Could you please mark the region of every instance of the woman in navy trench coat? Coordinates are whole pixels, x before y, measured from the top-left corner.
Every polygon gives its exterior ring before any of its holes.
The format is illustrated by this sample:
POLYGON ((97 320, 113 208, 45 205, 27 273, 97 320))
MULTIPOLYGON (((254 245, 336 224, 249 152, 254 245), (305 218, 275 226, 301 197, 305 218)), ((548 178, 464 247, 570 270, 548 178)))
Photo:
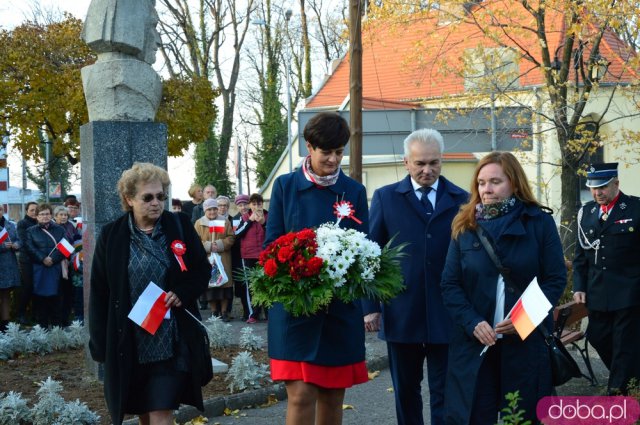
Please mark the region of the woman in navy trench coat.
MULTIPOLYGON (((566 284, 566 271, 561 243, 553 218, 542 209, 533 196, 522 167, 511 153, 495 152, 484 157, 477 166, 472 184, 470 202, 463 207, 454 220, 452 227, 452 238, 441 282, 444 303, 455 322, 449 349, 449 358, 445 396, 445 419, 448 424, 496 424, 498 412, 505 406, 505 394, 517 391, 522 399, 518 407, 524 409, 526 419, 536 422, 536 405, 539 399, 552 393, 551 371, 547 347, 540 332, 534 331, 522 342, 509 318, 504 319, 523 291, 534 277, 552 305, 556 304, 566 284), (481 226, 492 243, 503 266, 511 271, 507 280, 503 279, 475 233, 476 226, 481 226), (490 346, 484 355, 480 355, 485 345, 490 346)), ((550 314, 542 325, 551 330, 552 318, 550 314)))
MULTIPOLYGON (((311 316, 295 317, 287 313, 279 303, 275 303, 269 313, 268 341, 272 378, 285 381, 288 397, 286 425, 315 423, 326 424, 340 424, 342 420, 342 404, 346 387, 368 381, 365 360, 363 315, 360 302, 345 303, 335 300, 325 310, 311 316)), ((339 222, 342 228, 352 228, 366 233, 368 229, 368 211, 365 187, 341 173, 339 166, 350 134, 346 121, 335 113, 319 113, 305 125, 304 135, 310 155, 305 159, 300 170, 280 177, 275 181, 269 209, 265 246, 287 232, 313 227, 329 222, 335 222, 334 205, 337 201, 349 201, 353 206, 358 221, 345 217, 339 222)))

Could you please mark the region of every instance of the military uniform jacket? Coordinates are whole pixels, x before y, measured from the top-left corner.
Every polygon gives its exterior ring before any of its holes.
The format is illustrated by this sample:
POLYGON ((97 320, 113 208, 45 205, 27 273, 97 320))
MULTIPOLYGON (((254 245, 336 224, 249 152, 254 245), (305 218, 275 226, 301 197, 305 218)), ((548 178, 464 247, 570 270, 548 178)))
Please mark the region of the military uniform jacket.
POLYGON ((586 292, 587 309, 598 311, 612 311, 626 308, 640 304, 640 198, 620 193, 619 199, 604 223, 599 220, 599 205, 593 200, 582 207, 582 215, 579 225, 582 229, 579 233, 580 240, 576 247, 576 254, 573 263, 573 290, 586 292), (588 246, 597 246, 597 250, 588 246))

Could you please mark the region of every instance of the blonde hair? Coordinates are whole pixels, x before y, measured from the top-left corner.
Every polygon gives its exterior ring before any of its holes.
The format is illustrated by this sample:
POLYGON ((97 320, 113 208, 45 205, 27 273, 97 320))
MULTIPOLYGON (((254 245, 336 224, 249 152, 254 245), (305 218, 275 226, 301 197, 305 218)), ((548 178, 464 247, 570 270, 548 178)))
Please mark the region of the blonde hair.
POLYGON ((123 211, 128 212, 132 211, 132 207, 127 202, 127 198, 134 198, 137 193, 137 185, 153 182, 161 182, 164 192, 167 192, 170 185, 170 179, 167 171, 162 168, 150 163, 145 163, 137 162, 129 169, 124 171, 117 184, 117 187, 120 198, 123 211))
POLYGON ((452 222, 452 239, 455 239, 466 230, 475 230, 477 226, 475 215, 477 204, 481 203, 477 180, 480 170, 485 166, 489 164, 496 164, 500 165, 505 175, 508 177, 513 189, 513 195, 518 199, 528 205, 535 205, 544 209, 548 209, 540 204, 535 198, 529 185, 527 177, 521 165, 513 154, 506 152, 491 152, 482 158, 478 163, 475 170, 471 184, 469 202, 462 206, 452 222))
POLYGON ((191 185, 188 191, 188 195, 192 198, 194 198, 197 191, 202 190, 202 186, 196 183, 191 185))

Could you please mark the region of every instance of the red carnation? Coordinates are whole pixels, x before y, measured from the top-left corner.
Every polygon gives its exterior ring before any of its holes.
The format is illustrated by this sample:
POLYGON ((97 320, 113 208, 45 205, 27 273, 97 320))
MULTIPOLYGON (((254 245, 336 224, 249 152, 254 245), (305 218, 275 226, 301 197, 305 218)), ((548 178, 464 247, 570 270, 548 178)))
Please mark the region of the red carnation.
POLYGON ((299 241, 315 240, 316 235, 314 231, 310 229, 303 229, 297 233, 297 237, 299 241))
POLYGON ((264 271, 267 276, 271 277, 275 277, 277 273, 278 269, 277 262, 273 259, 268 259, 264 265, 264 271))
POLYGON ((294 254, 295 252, 293 248, 289 246, 284 246, 278 251, 278 255, 277 256, 279 261, 282 263, 289 261, 294 254))
POLYGON ((323 264, 323 259, 319 257, 313 257, 307 262, 307 267, 309 271, 309 276, 312 276, 318 274, 323 264))

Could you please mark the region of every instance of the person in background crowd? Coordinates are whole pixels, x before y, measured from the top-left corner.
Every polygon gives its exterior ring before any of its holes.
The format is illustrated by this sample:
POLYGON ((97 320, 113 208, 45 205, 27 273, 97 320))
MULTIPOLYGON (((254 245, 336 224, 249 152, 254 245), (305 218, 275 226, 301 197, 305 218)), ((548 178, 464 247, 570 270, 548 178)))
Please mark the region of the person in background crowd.
MULTIPOLYGON (((310 316, 295 317, 287 312, 281 303, 274 303, 269 313, 268 344, 272 379, 285 381, 287 396, 286 425, 325 424, 338 425, 342 423, 343 402, 346 388, 369 381, 365 361, 365 338, 361 302, 345 303, 335 299, 322 311, 310 316)), ((340 220, 340 228, 352 228, 365 234, 368 230, 368 210, 366 190, 363 185, 348 177, 342 172, 340 166, 350 134, 348 123, 335 112, 320 112, 310 119, 304 129, 304 137, 309 154, 303 161, 303 166, 295 172, 279 176, 273 183, 265 241, 266 246, 288 232, 336 221, 335 208, 336 200, 350 202, 355 210, 358 221, 347 219, 340 220)))
POLYGON ((188 217, 192 217, 193 210, 196 205, 200 205, 203 201, 203 192, 202 188, 199 184, 195 183, 190 186, 188 191, 188 195, 192 198, 190 201, 185 201, 182 205, 182 212, 186 214, 188 217))
MULTIPOLYGON (((235 232, 235 229, 233 229, 233 218, 229 215, 230 203, 231 202, 229 197, 223 195, 219 195, 216 199, 218 206, 218 219, 223 218, 231 222, 233 231, 235 232)), ((234 319, 231 315, 233 304, 233 295, 232 297, 232 301, 228 303, 226 309, 228 319, 234 319)), ((235 241, 231 249, 231 258, 233 255, 233 248, 236 244, 235 241)), ((215 309, 222 312, 220 305, 215 309)))
POLYGON ((18 235, 16 225, 4 217, 4 206, 0 204, 0 332, 4 332, 10 319, 10 295, 13 288, 20 286, 20 273, 16 253, 21 247, 21 242, 18 235))
POLYGON ((83 275, 84 255, 82 249, 82 238, 79 234, 75 236, 74 245, 75 251, 71 259, 71 280, 73 288, 73 310, 74 320, 84 323, 84 312, 83 275))
POLYGON ((373 196, 370 213, 370 237, 382 247, 394 237, 394 244, 409 243, 408 254, 402 261, 402 271, 406 289, 389 303, 384 305, 364 300, 365 326, 368 331, 380 330, 379 336, 387 342, 390 370, 395 391, 396 413, 398 424, 423 424, 423 405, 421 388, 425 358, 427 365, 431 425, 444 424, 444 394, 451 321, 442 301, 440 286, 441 275, 450 241, 451 223, 460 206, 468 200, 468 193, 441 175, 444 144, 442 135, 434 129, 419 129, 410 134, 404 141, 404 161, 408 174, 402 181, 377 189, 373 196))
POLYGON ((34 313, 32 308, 33 288, 33 267, 31 258, 24 246, 26 239, 26 235, 27 229, 38 224, 37 218, 37 203, 33 202, 28 202, 25 207, 26 213, 23 219, 17 223, 17 228, 18 238, 22 244, 22 248, 18 253, 18 259, 21 277, 21 286, 18 297, 17 312, 16 311, 18 324, 29 324, 34 317, 34 313), (27 318, 30 311, 31 317, 27 318))
POLYGON ((224 270, 229 280, 220 287, 211 287, 207 289, 205 295, 211 309, 212 314, 217 317, 222 317, 223 321, 227 322, 230 320, 227 310, 228 305, 233 299, 233 277, 231 273, 231 248, 235 241, 235 237, 232 227, 231 222, 218 214, 218 205, 216 199, 206 199, 203 203, 205 215, 198 220, 195 225, 196 232, 200 238, 207 254, 218 253, 222 260, 224 270), (221 229, 212 228, 211 223, 216 220, 220 222, 221 229))
POLYGON ((179 199, 173 198, 171 204, 171 211, 175 213, 176 212, 182 212, 182 203, 179 199))
MULTIPOLYGON (((242 321, 248 320, 250 313, 247 300, 248 290, 244 279, 234 279, 234 293, 236 297, 240 299, 243 311, 242 321)), ((236 195, 234 202, 239 212, 232 218, 233 227, 237 239, 237 234, 241 221, 243 215, 250 211, 248 206, 249 196, 244 194, 236 195)), ((231 251, 232 255, 232 263, 233 275, 236 276, 241 275, 243 271, 241 252, 241 245, 240 241, 236 239, 231 251)))
MULTIPOLYGON (((62 273, 62 277, 60 281, 61 311, 61 326, 69 326, 74 297, 74 290, 71 275, 72 271, 69 265, 69 260, 65 259, 61 261, 62 273)), ((67 207, 61 206, 57 206, 54 210, 54 220, 64 231, 64 238, 72 245, 79 234, 73 224, 68 221, 69 216, 67 207)))
POLYGON ((73 225, 77 229, 77 234, 82 235, 82 217, 80 216, 80 212, 81 204, 76 200, 74 195, 74 197, 69 199, 65 201, 64 205, 67 209, 68 213, 68 219, 73 225))
MULTIPOLYGON (((263 208, 263 199, 260 194, 255 193, 250 196, 249 201, 250 211, 244 214, 235 236, 239 239, 243 266, 245 268, 253 268, 258 262, 259 256, 263 248, 265 238, 268 215, 263 208)), ((252 324, 258 322, 263 307, 251 305, 251 298, 247 282, 245 280, 244 284, 249 312, 247 323, 252 324)), ((265 309, 265 320, 268 319, 268 314, 265 309)))
POLYGON ((117 186, 124 214, 103 227, 97 242, 92 264, 89 318, 89 349, 93 360, 104 364, 104 391, 112 422, 117 425, 122 423, 124 414, 138 414, 141 424, 173 424, 173 412, 182 403, 204 410, 200 381, 204 365, 197 299, 207 286, 210 270, 206 255, 189 219, 181 214, 173 214, 164 209, 170 182, 169 175, 165 170, 150 163, 135 163, 133 167, 123 172, 117 186), (154 335, 148 332, 127 317, 130 311, 151 281, 164 291, 164 306, 171 309, 169 317, 162 322, 154 335))
MULTIPOLYGON (((508 313, 534 278, 551 305, 556 305, 567 283, 563 251, 556 225, 549 209, 539 204, 533 196, 524 170, 514 155, 508 152, 492 152, 479 161, 472 181, 470 201, 462 207, 452 223, 452 241, 449 247, 441 283, 443 301, 454 321, 449 349, 449 361, 446 379, 445 418, 447 424, 467 424, 492 425, 500 422, 499 415, 506 406, 505 395, 519 391, 518 409, 524 410, 522 421, 537 423, 536 408, 538 400, 553 393, 550 357, 543 332, 534 330, 523 340, 518 335, 508 313), (505 270, 499 270, 478 237, 481 232, 486 236, 505 270)), ((553 323, 552 311, 542 324, 551 334, 553 323)))
POLYGON ((44 203, 38 205, 36 212, 38 225, 30 227, 26 233, 25 247, 31 259, 33 266, 33 309, 37 323, 44 328, 61 325, 61 309, 60 280, 62 276, 62 262, 66 257, 56 246, 64 237, 64 229, 52 221, 52 207, 48 204, 44 203))
POLYGON ((622 193, 619 188, 618 163, 592 164, 587 175, 587 184, 594 199, 583 206, 578 213, 578 237, 573 264, 573 299, 578 303, 586 303, 589 313, 589 319, 587 331, 589 343, 593 345, 610 372, 607 389, 609 394, 627 394, 630 380, 635 379, 637 389, 640 381, 640 198, 622 193))
MULTIPOLYGON (((217 196, 217 189, 212 185, 206 185, 203 190, 203 201, 207 199, 215 199, 217 196)), ((204 215, 203 203, 194 206, 192 213, 191 218, 192 223, 194 223, 204 215)))

